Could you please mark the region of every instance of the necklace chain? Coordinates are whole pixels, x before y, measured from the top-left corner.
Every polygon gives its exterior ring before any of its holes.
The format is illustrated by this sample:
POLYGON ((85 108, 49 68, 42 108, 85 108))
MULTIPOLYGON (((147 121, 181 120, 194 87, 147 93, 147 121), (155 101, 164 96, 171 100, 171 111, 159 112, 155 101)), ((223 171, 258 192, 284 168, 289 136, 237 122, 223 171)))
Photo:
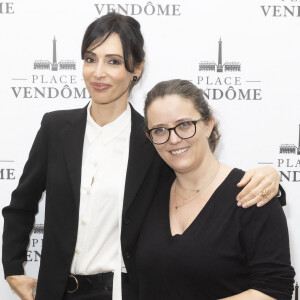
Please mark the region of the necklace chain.
POLYGON ((176 177, 175 184, 174 192, 175 196, 175 208, 176 210, 181 207, 191 202, 197 198, 196 196, 202 193, 199 192, 202 192, 206 190, 214 180, 216 177, 219 171, 220 167, 220 163, 218 160, 218 166, 216 171, 212 177, 208 180, 208 183, 203 185, 203 187, 196 189, 190 189, 181 187, 182 189, 187 190, 195 191, 195 194, 190 197, 185 198, 177 193, 176 189, 177 185, 177 179, 176 177), (187 200, 189 201, 185 201, 180 205, 178 205, 177 200, 177 194, 183 198, 185 200, 189 199, 187 200))

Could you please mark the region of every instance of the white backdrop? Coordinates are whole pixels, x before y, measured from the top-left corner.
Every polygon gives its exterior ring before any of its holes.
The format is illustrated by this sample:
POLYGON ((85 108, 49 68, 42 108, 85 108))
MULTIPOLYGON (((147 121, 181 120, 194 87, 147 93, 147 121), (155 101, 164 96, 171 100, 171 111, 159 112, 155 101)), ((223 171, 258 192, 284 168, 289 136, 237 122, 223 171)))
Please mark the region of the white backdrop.
MULTIPOLYGON (((81 41, 86 27, 96 18, 113 9, 121 13, 133 16, 140 22, 146 45, 146 68, 142 80, 134 89, 131 101, 135 108, 142 113, 145 94, 156 83, 162 80, 177 78, 188 79, 205 90, 221 124, 222 140, 217 152, 219 159, 225 163, 245 169, 272 164, 282 175, 282 184, 287 193, 287 204, 285 210, 289 226, 292 257, 292 262, 296 272, 300 270, 300 242, 299 237, 300 215, 300 155, 298 151, 300 140, 300 43, 299 39, 300 21, 300 0, 249 0, 245 1, 231 0, 193 0, 126 1, 126 0, 98 2, 94 0, 64 1, 13 0, 0 3, 0 209, 9 204, 11 191, 16 187, 43 114, 52 110, 82 107, 89 101, 81 75, 82 63, 80 56, 81 41), (51 70, 53 59, 53 40, 55 36, 58 71, 51 70), (222 72, 217 72, 219 42, 221 38, 222 44, 222 72), (209 66, 216 70, 206 71, 205 67, 209 66), (50 69, 40 69, 43 64, 50 69), (63 69, 66 64, 72 69, 63 69)), ((37 277, 41 249, 44 209, 42 200, 28 251, 27 275, 37 277)), ((6 284, 1 268, 0 273, 0 299, 10 300, 17 299, 6 284)), ((0 229, 4 219, 0 218, 0 229)))

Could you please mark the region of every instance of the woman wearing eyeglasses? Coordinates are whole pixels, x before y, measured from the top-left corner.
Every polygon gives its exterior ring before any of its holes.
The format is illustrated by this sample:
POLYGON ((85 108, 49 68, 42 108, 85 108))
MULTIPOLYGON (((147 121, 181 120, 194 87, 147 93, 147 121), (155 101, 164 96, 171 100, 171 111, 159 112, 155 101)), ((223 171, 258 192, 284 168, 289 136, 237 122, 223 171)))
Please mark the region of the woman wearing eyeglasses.
POLYGON ((295 274, 290 262, 289 243, 286 220, 279 201, 272 201, 262 208, 252 207, 246 210, 236 205, 236 196, 241 190, 236 186, 245 173, 241 170, 221 163, 213 154, 220 136, 217 124, 201 90, 188 81, 180 80, 171 80, 157 84, 147 95, 145 107, 145 119, 148 137, 161 157, 174 171, 174 176, 161 181, 149 212, 142 228, 136 251, 136 258, 139 299, 144 300, 208 299, 251 300, 291 299, 293 290, 293 278, 295 274))

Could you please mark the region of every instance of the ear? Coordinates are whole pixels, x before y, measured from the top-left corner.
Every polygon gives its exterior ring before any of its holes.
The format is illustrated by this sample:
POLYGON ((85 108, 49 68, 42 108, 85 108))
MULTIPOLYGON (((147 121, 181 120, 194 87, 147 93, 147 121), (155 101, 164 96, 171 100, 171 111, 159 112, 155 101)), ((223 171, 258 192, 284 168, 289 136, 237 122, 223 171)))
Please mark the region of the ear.
POLYGON ((212 132, 213 128, 215 124, 215 118, 212 116, 209 121, 206 122, 206 135, 207 139, 209 138, 212 132))
POLYGON ((134 71, 134 75, 138 77, 138 81, 141 76, 143 72, 144 66, 144 61, 142 62, 136 67, 134 71))
POLYGON ((147 138, 148 138, 150 142, 152 142, 150 136, 148 132, 145 133, 147 138))

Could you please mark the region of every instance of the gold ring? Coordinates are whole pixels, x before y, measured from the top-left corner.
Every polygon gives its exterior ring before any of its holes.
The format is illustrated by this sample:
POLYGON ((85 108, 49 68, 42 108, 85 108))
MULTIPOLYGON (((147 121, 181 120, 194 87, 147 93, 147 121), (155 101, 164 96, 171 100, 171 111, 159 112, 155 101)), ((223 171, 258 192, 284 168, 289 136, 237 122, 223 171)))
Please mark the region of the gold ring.
POLYGON ((265 190, 260 191, 260 193, 259 193, 262 198, 268 198, 270 191, 267 189, 263 189, 265 190))
POLYGON ((71 274, 70 276, 69 274, 69 277, 74 279, 76 284, 76 288, 75 289, 71 291, 66 291, 69 293, 73 293, 77 291, 79 287, 79 284, 77 278, 75 276, 71 274))

